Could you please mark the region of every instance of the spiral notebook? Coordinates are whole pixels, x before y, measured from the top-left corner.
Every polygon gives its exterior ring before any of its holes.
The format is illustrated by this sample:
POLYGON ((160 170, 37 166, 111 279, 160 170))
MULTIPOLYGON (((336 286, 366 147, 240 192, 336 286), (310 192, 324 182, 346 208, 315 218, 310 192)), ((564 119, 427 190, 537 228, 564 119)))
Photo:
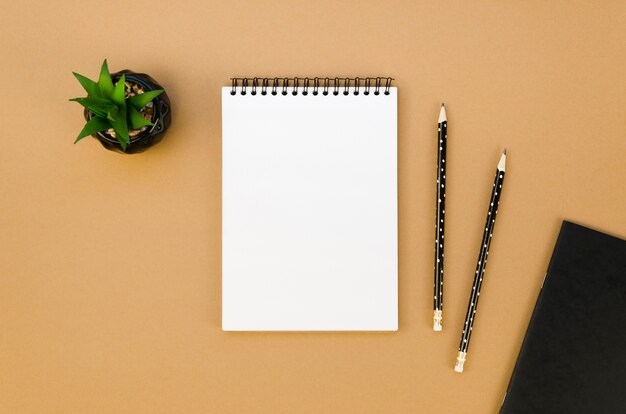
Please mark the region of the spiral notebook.
POLYGON ((398 326, 397 283, 397 91, 390 78, 235 78, 222 92, 222 329, 228 331, 396 331, 398 326))

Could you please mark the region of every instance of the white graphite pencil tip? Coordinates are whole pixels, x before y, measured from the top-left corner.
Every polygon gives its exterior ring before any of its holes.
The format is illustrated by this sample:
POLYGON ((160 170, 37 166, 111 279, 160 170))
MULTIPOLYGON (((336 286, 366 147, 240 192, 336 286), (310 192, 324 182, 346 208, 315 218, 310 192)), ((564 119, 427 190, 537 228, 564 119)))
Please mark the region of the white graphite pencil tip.
POLYGON ((438 123, 443 123, 441 122, 447 121, 447 117, 445 107, 443 103, 442 103, 440 108, 440 112, 439 116, 438 123))
POLYGON ((505 171, 506 161, 506 149, 505 149, 499 161, 497 169, 501 171, 505 171))

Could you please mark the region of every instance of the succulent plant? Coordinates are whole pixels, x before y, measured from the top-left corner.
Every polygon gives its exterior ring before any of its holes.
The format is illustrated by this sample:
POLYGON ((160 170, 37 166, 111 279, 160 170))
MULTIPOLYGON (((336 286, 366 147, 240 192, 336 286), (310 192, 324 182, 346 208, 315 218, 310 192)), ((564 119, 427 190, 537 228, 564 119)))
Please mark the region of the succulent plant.
POLYGON ((91 116, 78 136, 75 143, 92 134, 113 129, 116 138, 124 151, 130 142, 129 130, 134 130, 153 125, 151 121, 143 116, 141 112, 145 106, 164 91, 161 89, 148 91, 130 96, 126 96, 125 86, 126 80, 123 74, 115 85, 108 69, 107 59, 102 64, 98 82, 93 81, 77 73, 72 72, 87 93, 88 97, 70 99, 70 101, 78 102, 90 112, 91 116))

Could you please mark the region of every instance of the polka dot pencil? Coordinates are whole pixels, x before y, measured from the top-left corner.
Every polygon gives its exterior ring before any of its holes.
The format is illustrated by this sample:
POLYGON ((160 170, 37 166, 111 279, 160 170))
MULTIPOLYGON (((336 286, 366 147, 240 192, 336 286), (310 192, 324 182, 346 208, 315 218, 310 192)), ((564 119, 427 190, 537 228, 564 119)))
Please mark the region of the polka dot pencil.
POLYGON ((443 284, 444 241, 445 209, 446 148, 447 136, 447 117, 444 104, 442 102, 438 122, 438 130, 437 145, 438 151, 437 162, 436 221, 435 253, 434 264, 434 304, 433 331, 442 331, 443 284))
POLYGON ((463 328, 455 367, 455 371, 461 373, 463 371, 476 314, 479 297, 488 257, 490 244, 495 224, 499 201, 505 174, 506 154, 506 149, 502 155, 498 164, 489 207, 476 270, 474 277, 473 284, 463 328))

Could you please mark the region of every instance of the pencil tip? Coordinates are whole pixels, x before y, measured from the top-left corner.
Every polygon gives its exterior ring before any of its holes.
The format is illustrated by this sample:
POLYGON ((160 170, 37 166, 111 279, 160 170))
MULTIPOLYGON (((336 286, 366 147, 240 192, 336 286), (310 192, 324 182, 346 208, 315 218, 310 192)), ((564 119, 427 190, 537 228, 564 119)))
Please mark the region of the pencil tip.
POLYGON ((445 107, 443 103, 442 104, 440 108, 440 112, 439 116, 438 123, 443 123, 441 122, 447 121, 447 117, 445 107))
POLYGON ((503 171, 505 171, 506 161, 506 149, 505 149, 499 161, 498 166, 498 170, 503 171))
POLYGON ((505 148, 503 152, 505 156, 507 153, 507 149, 505 148))
POLYGON ((441 107, 444 107, 445 106, 443 102, 441 103, 441 107))

